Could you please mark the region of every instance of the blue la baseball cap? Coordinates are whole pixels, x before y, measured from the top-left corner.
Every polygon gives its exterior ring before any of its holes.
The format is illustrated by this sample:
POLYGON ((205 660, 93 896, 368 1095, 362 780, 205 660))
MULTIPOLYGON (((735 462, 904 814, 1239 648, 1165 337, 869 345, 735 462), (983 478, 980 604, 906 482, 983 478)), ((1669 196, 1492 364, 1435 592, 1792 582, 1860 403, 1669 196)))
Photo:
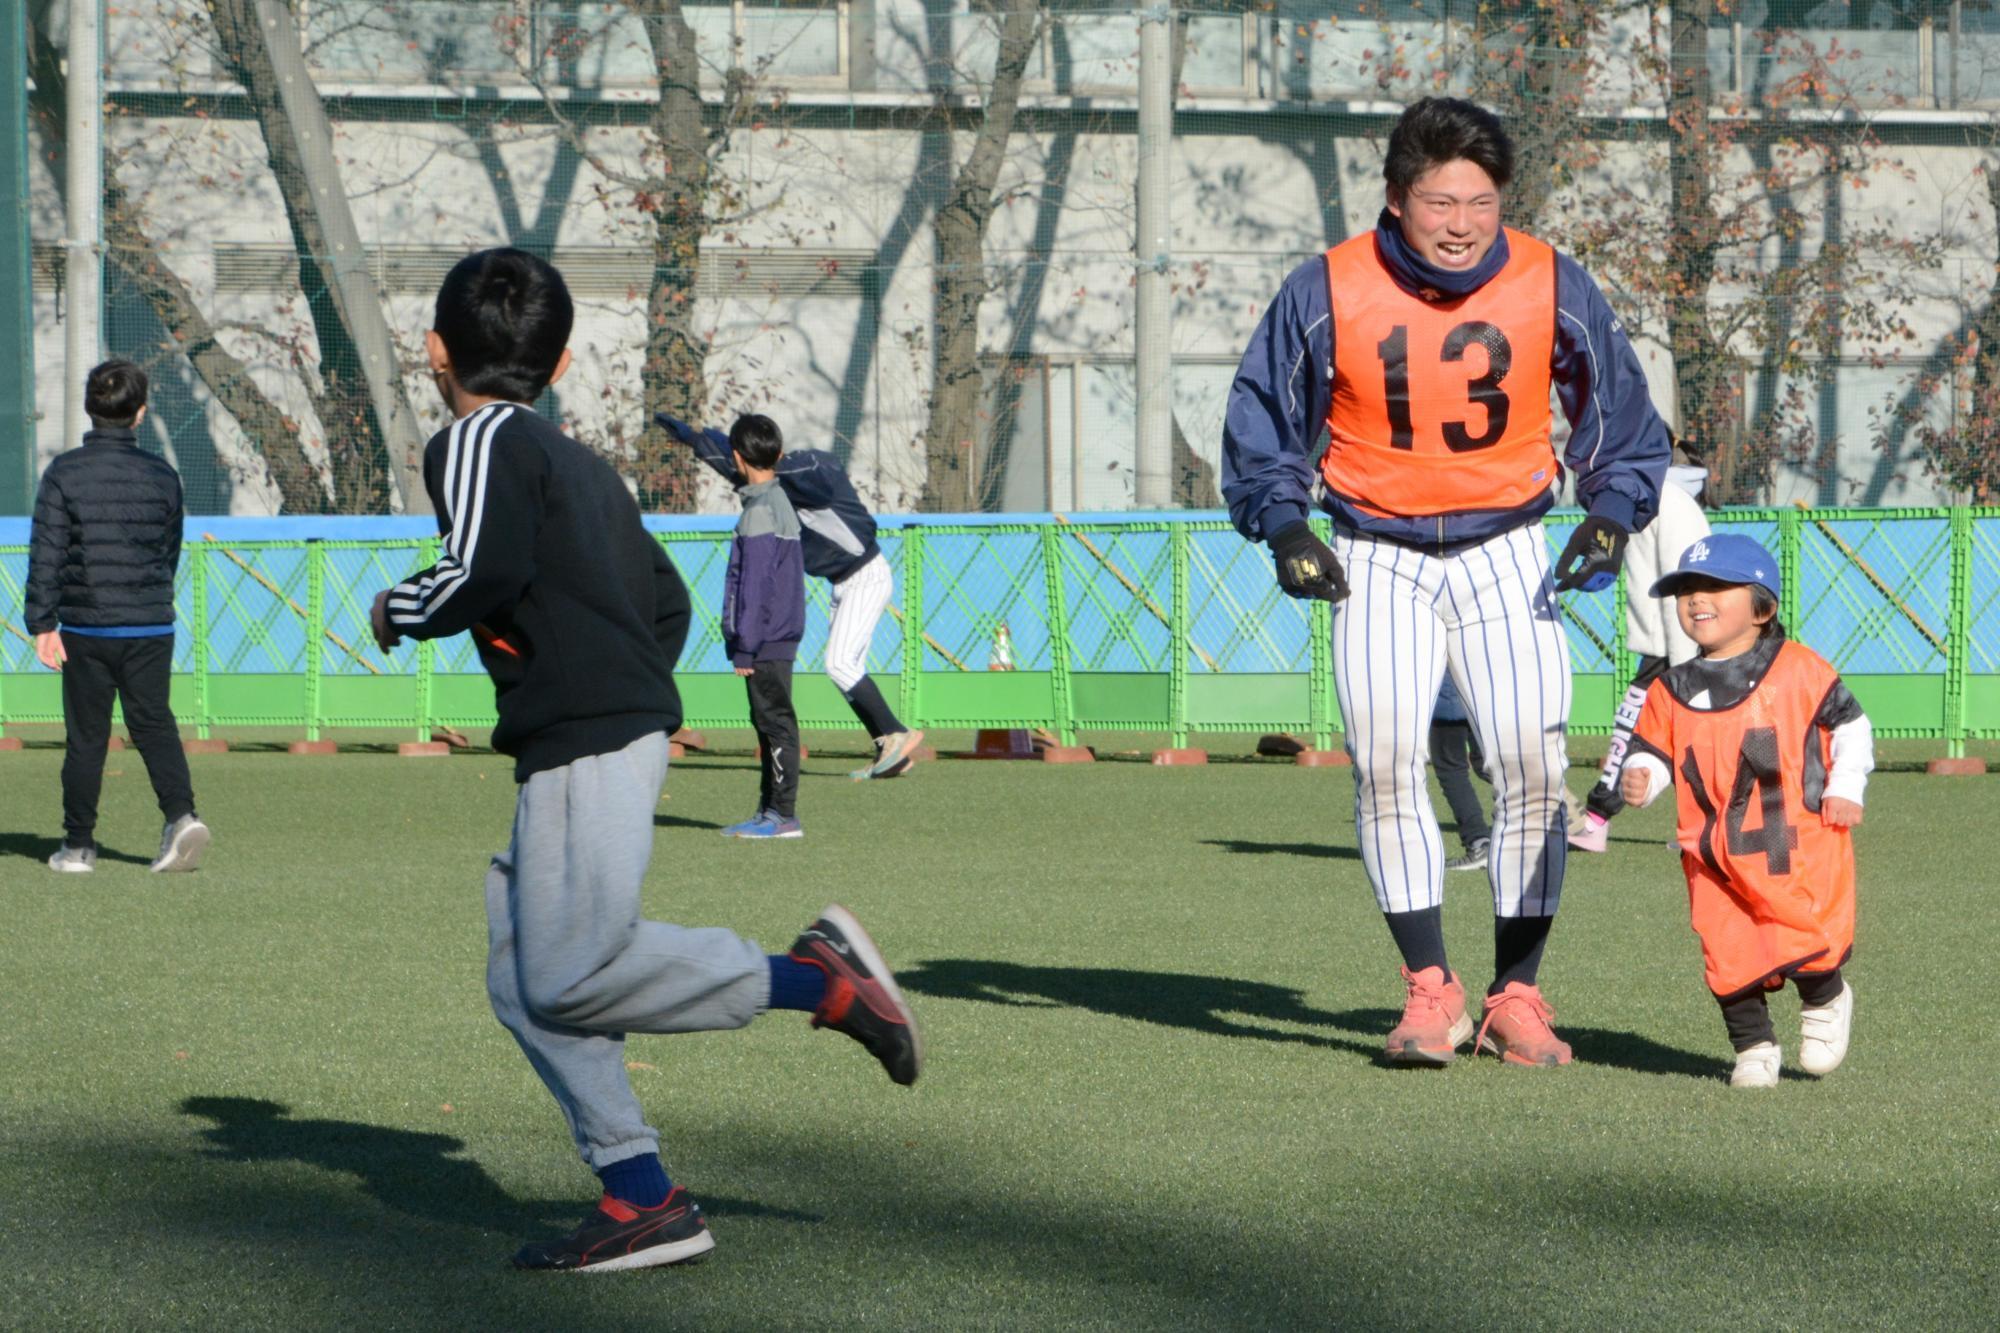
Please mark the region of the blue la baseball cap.
POLYGON ((1697 577, 1728 584, 1762 586, 1775 598, 1780 598, 1781 582, 1777 561, 1762 545, 1750 537, 1738 534, 1722 533, 1705 537, 1688 547, 1681 556, 1677 569, 1656 579, 1649 594, 1656 597, 1677 595, 1683 584, 1697 577))

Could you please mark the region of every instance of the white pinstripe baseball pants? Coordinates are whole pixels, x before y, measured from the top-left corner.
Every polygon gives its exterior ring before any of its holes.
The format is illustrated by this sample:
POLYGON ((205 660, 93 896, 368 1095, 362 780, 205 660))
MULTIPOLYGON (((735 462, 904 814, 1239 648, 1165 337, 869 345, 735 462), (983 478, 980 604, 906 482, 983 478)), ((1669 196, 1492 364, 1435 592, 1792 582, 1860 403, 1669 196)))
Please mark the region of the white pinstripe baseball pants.
POLYGON ((1406 912, 1438 906, 1443 899, 1444 847, 1425 778, 1428 730, 1443 670, 1451 670, 1490 767, 1496 800, 1488 869, 1497 917, 1548 916, 1558 908, 1567 844, 1561 789, 1566 766, 1566 727, 1571 701, 1568 650, 1554 597, 1546 543, 1539 523, 1532 523, 1445 557, 1355 534, 1336 533, 1334 547, 1345 568, 1351 592, 1332 612, 1332 656, 1338 696, 1356 783, 1356 824, 1361 857, 1383 912, 1406 912))
POLYGON ((876 626, 894 590, 893 574, 886 558, 879 553, 843 580, 831 584, 831 604, 824 670, 843 693, 852 689, 867 673, 867 657, 876 626))

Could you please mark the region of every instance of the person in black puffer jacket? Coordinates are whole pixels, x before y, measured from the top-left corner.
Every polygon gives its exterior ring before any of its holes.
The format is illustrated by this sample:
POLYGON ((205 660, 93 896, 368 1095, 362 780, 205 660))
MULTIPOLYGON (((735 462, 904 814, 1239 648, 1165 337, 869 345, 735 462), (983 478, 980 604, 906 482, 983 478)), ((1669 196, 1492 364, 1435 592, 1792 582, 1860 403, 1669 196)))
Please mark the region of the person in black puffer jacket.
POLYGON ((84 403, 93 423, 80 448, 60 454, 44 471, 35 505, 25 608, 39 661, 61 674, 68 747, 62 773, 65 840, 48 864, 55 870, 76 873, 95 869, 95 828, 114 699, 122 700, 128 730, 139 748, 166 824, 153 872, 195 870, 210 834, 195 812, 190 776, 169 698, 174 638, 174 581, 182 537, 182 488, 172 464, 137 447, 137 427, 146 415, 147 375, 130 361, 111 360, 91 370, 84 403))

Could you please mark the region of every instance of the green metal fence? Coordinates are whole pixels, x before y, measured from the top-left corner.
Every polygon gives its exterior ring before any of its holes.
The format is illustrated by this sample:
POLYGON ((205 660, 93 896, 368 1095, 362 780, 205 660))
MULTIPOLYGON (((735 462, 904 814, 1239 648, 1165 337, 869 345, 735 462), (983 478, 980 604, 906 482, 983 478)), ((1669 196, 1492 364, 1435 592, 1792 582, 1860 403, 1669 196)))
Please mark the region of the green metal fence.
MULTIPOLYGON (((1069 744, 1088 731, 1152 732, 1184 745, 1191 733, 1288 731, 1328 748, 1341 728, 1332 680, 1327 605, 1291 601, 1274 587, 1268 555, 1213 518, 1073 522, 1058 516, 1030 521, 884 523, 880 542, 897 575, 897 593, 871 647, 869 669, 906 719, 925 728, 1047 727, 1069 744)), ((374 593, 436 558, 435 540, 191 541, 180 567, 174 708, 199 737, 232 728, 286 728, 312 740, 339 729, 405 729, 421 739, 437 726, 482 727, 493 721, 492 693, 468 638, 405 645, 386 655, 373 646, 367 618, 374 593)), ((1883 736, 1937 739, 1958 755, 1968 738, 2000 737, 2000 510, 1790 510, 1719 511, 1714 526, 1755 536, 1778 552, 1785 584, 1782 614, 1791 632, 1840 668, 1883 736)), ((696 620, 678 675, 690 726, 747 726, 744 692, 723 653, 717 621, 729 534, 681 529, 657 534, 690 586, 696 620)), ((1564 598, 1576 692, 1572 730, 1601 733, 1634 665, 1623 640, 1622 589, 1564 598)), ((61 721, 59 679, 35 663, 21 613, 26 547, 0 545, 0 725, 61 721)), ((797 701, 804 726, 851 726, 847 705, 821 673, 828 588, 811 580, 797 701)), ((1575 515, 1554 515, 1545 526, 1552 550, 1564 540, 1575 515)))

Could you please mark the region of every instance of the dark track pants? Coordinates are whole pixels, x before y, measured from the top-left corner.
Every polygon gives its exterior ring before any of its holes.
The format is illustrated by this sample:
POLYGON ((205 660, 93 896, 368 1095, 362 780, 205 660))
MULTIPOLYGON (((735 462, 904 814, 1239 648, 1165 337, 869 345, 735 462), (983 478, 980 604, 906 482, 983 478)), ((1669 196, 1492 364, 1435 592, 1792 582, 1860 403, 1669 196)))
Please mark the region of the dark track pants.
POLYGON ((795 817, 799 770, 799 728, 792 700, 792 660, 755 661, 752 676, 745 678, 752 724, 759 738, 761 750, 760 809, 774 812, 786 818, 795 817))
POLYGON ((122 702, 125 721, 143 760, 163 816, 168 823, 194 810, 191 780, 169 696, 174 637, 170 634, 133 638, 109 638, 63 632, 61 638, 67 659, 61 671, 66 731, 66 756, 62 771, 66 843, 73 846, 92 846, 115 699, 122 702))

